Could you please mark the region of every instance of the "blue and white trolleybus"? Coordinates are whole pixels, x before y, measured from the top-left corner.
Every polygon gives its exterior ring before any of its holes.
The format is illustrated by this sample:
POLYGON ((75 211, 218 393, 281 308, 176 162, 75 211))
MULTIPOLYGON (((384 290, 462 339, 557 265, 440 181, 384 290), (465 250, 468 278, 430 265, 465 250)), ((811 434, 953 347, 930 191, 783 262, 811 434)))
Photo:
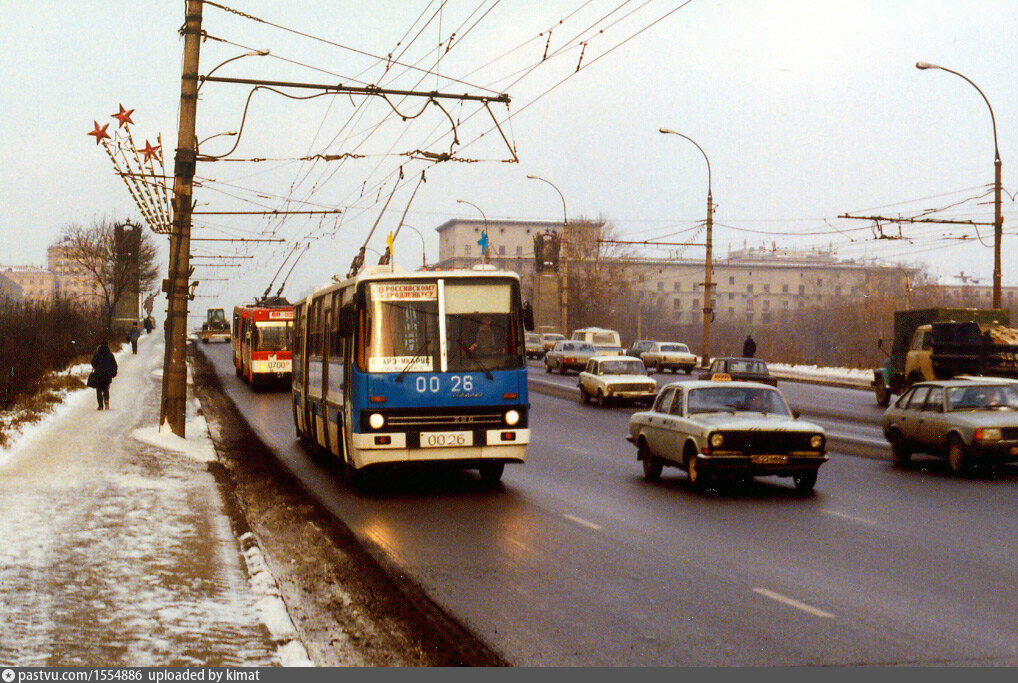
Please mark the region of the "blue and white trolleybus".
POLYGON ((386 464, 433 462, 449 462, 479 471, 483 481, 499 481, 506 463, 523 463, 529 441, 527 378, 520 282, 516 273, 490 270, 424 271, 406 273, 393 266, 373 266, 342 282, 327 285, 295 305, 292 380, 293 414, 297 435, 316 449, 336 457, 355 479, 364 469, 386 464))

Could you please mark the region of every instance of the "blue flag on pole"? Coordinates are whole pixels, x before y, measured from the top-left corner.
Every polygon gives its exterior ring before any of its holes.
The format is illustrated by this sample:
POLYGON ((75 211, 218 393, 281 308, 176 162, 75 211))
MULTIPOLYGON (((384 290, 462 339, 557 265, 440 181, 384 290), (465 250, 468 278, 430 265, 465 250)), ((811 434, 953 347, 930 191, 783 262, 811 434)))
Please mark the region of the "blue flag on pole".
POLYGON ((486 230, 482 232, 482 236, 477 242, 480 246, 482 251, 482 255, 487 252, 488 244, 488 238, 486 230))

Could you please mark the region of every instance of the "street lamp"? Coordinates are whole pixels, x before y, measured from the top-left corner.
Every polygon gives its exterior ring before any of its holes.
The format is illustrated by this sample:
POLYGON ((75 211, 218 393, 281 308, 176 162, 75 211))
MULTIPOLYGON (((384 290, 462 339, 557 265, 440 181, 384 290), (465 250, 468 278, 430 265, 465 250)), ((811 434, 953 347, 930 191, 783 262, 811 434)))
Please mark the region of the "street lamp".
POLYGON ((704 296, 701 347, 703 365, 707 366, 710 361, 709 347, 710 337, 710 325, 713 319, 712 286, 712 216, 713 210, 711 186, 711 172, 709 160, 703 149, 691 138, 683 134, 667 128, 660 128, 659 132, 663 134, 671 134, 679 136, 693 143, 701 153, 707 163, 708 177, 706 234, 706 246, 704 296))
POLYGON ((418 234, 421 239, 422 243, 422 270, 426 269, 426 257, 425 252, 426 248, 425 244, 425 240, 420 230, 412 226, 405 224, 401 224, 400 228, 396 229, 398 234, 399 229, 405 228, 409 228, 418 234))
POLYGON ((940 66, 918 61, 915 65, 919 70, 934 69, 942 70, 960 77, 972 85, 983 98, 990 112, 994 143, 994 161, 995 173, 994 192, 995 196, 994 239, 993 301, 993 308, 1001 308, 1001 248, 1003 220, 1001 210, 1001 161, 999 153, 995 120, 992 108, 985 95, 974 82, 959 72, 940 66))
POLYGON ((212 69, 204 76, 200 76, 197 88, 199 90, 209 76, 227 63, 249 56, 265 56, 271 53, 267 48, 264 50, 253 50, 243 54, 233 57, 222 62, 212 69))
POLYGON ((567 333, 568 329, 568 261, 567 216, 566 205, 564 196, 557 186, 549 180, 533 175, 527 175, 527 179, 533 179, 541 181, 551 185, 559 195, 562 201, 563 211, 563 229, 560 244, 561 254, 559 260, 561 267, 562 282, 561 295, 561 306, 560 323, 563 334, 567 333))
POLYGON ((484 264, 487 264, 491 261, 489 261, 487 241, 490 237, 488 229, 488 222, 484 211, 477 205, 465 200, 457 199, 457 203, 466 204, 472 206, 480 212, 484 220, 485 230, 485 237, 486 235, 484 251, 482 255, 484 264))

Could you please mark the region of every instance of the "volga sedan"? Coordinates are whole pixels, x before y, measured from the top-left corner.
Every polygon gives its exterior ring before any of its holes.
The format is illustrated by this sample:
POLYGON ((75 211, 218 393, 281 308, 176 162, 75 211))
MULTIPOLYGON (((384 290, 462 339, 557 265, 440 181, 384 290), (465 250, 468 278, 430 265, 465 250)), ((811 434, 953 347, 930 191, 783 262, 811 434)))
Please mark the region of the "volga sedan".
POLYGON ((691 353, 687 345, 675 342, 655 342, 649 350, 645 351, 641 357, 649 372, 669 370, 674 373, 681 369, 687 374, 691 374, 697 363, 697 357, 691 353))
POLYGON ((776 386, 778 380, 769 373, 766 363, 756 359, 736 357, 720 357, 712 360, 709 369, 699 375, 700 379, 713 379, 719 375, 731 380, 759 382, 776 386))
POLYGON ((827 461, 824 431, 822 427, 798 419, 789 409, 781 393, 775 388, 752 382, 710 381, 692 381, 669 384, 661 388, 651 409, 633 414, 630 419, 628 440, 637 447, 637 457, 642 463, 645 478, 652 481, 659 478, 665 466, 678 467, 687 471, 690 484, 695 488, 704 488, 714 476, 746 477, 771 475, 792 477, 796 491, 807 493, 814 488, 820 466, 827 461))
POLYGON ((626 356, 594 356, 588 360, 587 365, 578 377, 578 385, 581 399, 585 404, 594 399, 602 408, 611 402, 643 402, 650 403, 655 397, 657 389, 656 381, 647 376, 644 364, 640 359, 626 356))
POLYGON ((545 354, 544 359, 546 372, 550 373, 555 370, 562 374, 571 369, 580 372, 585 368, 588 360, 596 354, 595 348, 587 342, 567 340, 561 340, 556 342, 552 349, 545 354))
POLYGON ((923 452, 946 457, 953 472, 960 475, 981 467, 990 467, 997 463, 1018 461, 1018 383, 1004 379, 971 378, 933 381, 916 383, 886 410, 883 420, 883 432, 891 445, 893 462, 897 466, 903 466, 909 462, 913 452, 923 452))

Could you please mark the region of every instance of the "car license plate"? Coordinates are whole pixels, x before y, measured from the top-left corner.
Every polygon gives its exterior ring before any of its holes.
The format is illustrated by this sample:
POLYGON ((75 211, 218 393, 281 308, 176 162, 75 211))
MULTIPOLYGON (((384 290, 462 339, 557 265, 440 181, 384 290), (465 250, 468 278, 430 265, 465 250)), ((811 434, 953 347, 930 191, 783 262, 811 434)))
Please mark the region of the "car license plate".
POLYGON ((753 456, 751 460, 753 464, 767 465, 782 464, 786 464, 788 460, 786 455, 769 455, 759 455, 753 456))
POLYGON ((473 445, 473 433, 470 431, 456 431, 454 432, 429 432, 421 433, 420 438, 422 448, 456 447, 473 445))

